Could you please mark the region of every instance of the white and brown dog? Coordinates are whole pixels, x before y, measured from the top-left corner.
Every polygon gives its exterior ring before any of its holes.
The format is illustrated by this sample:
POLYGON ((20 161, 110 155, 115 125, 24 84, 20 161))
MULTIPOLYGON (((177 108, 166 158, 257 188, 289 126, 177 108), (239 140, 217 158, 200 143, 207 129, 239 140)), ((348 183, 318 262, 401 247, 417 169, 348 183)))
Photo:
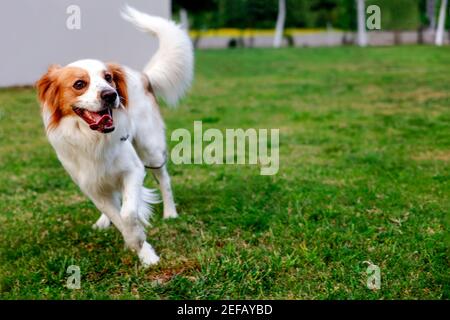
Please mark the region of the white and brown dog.
POLYGON ((145 167, 150 167, 159 183, 164 204, 164 218, 172 218, 177 216, 166 165, 167 158, 164 123, 159 112, 155 94, 161 97, 169 104, 176 104, 191 84, 193 76, 193 48, 187 33, 172 22, 162 18, 148 15, 128 7, 121 15, 141 30, 157 36, 160 43, 159 49, 142 72, 135 71, 127 67, 95 60, 79 60, 64 67, 51 66, 48 71, 37 83, 38 94, 42 109, 42 115, 48 138, 62 164, 75 182, 103 214, 93 226, 100 229, 108 228, 111 221, 122 234, 127 247, 136 252, 144 265, 152 265, 160 259, 146 239, 145 229, 151 211, 150 204, 157 203, 158 198, 154 191, 144 188, 145 167))

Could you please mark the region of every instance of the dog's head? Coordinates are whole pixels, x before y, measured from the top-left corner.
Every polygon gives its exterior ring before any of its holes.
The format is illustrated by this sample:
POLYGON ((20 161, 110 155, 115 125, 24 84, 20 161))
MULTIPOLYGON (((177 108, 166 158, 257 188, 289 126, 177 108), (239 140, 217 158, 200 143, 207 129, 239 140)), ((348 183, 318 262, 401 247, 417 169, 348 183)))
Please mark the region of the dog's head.
POLYGON ((80 117, 91 129, 103 133, 107 133, 114 130, 114 124, 112 115, 113 109, 127 105, 127 88, 124 70, 119 65, 111 63, 107 64, 94 60, 81 60, 62 67, 53 65, 48 70, 36 84, 38 92, 38 97, 44 109, 50 116, 48 125, 48 129, 56 128, 63 117, 72 116, 80 117))

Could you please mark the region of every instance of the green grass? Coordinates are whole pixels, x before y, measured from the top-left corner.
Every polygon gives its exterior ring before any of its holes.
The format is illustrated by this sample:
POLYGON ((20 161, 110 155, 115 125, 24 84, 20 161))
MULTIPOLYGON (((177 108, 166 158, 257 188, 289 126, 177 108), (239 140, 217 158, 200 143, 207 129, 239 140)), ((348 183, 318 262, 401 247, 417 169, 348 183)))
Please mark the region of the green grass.
MULTIPOLYGON (((204 120, 204 127, 231 128, 280 128, 280 172, 274 176, 260 176, 258 166, 218 165, 170 165, 175 195, 181 217, 167 222, 161 219, 161 205, 157 206, 148 238, 163 259, 157 267, 141 270, 137 257, 124 249, 122 237, 114 228, 102 233, 92 230, 91 225, 99 216, 97 210, 80 192, 59 163, 44 135, 34 89, 0 89, 0 298, 5 299, 181 299, 241 299, 245 298, 302 299, 449 299, 450 291, 447 226, 449 213, 450 147, 450 48, 418 47, 374 48, 345 48, 200 51, 196 53, 196 79, 192 92, 175 111, 163 108, 169 135, 176 128, 193 129, 193 120, 204 120), (375 292, 366 288, 366 260, 381 267, 381 289, 375 292), (82 276, 82 290, 70 290, 65 287, 67 266, 80 265, 82 276)), ((157 187, 149 174, 145 185, 157 187)))

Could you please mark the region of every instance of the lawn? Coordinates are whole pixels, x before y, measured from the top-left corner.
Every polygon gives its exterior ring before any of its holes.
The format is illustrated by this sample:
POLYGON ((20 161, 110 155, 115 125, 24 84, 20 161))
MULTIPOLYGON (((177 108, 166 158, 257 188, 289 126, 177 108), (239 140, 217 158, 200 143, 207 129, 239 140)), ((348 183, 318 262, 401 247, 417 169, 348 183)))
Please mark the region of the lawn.
MULTIPOLYGON (((180 218, 168 221, 161 219, 161 205, 157 205, 148 234, 149 241, 161 256, 161 264, 149 269, 142 269, 136 256, 125 250, 121 236, 116 229, 101 232, 90 229, 99 215, 93 204, 84 197, 63 169, 45 138, 34 89, 1 89, 0 97, 0 298, 5 299, 316 299, 448 299, 450 295, 448 220, 450 207, 450 48, 408 46, 392 48, 339 48, 216 50, 196 52, 196 78, 192 91, 177 109, 163 108, 169 136, 176 127, 192 130, 194 120, 202 120, 204 128, 280 128, 280 170, 276 176, 261 176, 258 165, 169 165, 180 218), (366 285, 368 261, 380 267, 382 288, 370 291, 366 285), (71 264, 81 268, 81 290, 66 289, 67 268, 71 264)), ((150 173, 145 185, 157 187, 150 173)))

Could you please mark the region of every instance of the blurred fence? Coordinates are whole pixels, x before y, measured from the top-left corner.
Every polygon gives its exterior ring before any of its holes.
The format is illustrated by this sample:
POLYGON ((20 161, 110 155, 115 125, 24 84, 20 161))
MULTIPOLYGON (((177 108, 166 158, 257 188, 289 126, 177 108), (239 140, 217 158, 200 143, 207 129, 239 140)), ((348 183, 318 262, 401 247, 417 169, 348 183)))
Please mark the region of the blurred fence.
MULTIPOLYGON (((260 30, 218 29, 215 30, 199 31, 191 31, 190 34, 196 48, 222 48, 245 47, 273 47, 274 31, 266 30, 260 30)), ((334 46, 351 45, 355 44, 356 38, 356 32, 336 30, 308 29, 304 30, 300 29, 287 29, 283 41, 283 46, 302 47, 311 47, 334 46)), ((434 44, 435 35, 435 31, 431 30, 423 30, 419 31, 373 31, 368 33, 368 39, 369 45, 374 46, 407 45, 416 44, 434 44)), ((450 44, 450 35, 446 33, 444 43, 450 44)))

